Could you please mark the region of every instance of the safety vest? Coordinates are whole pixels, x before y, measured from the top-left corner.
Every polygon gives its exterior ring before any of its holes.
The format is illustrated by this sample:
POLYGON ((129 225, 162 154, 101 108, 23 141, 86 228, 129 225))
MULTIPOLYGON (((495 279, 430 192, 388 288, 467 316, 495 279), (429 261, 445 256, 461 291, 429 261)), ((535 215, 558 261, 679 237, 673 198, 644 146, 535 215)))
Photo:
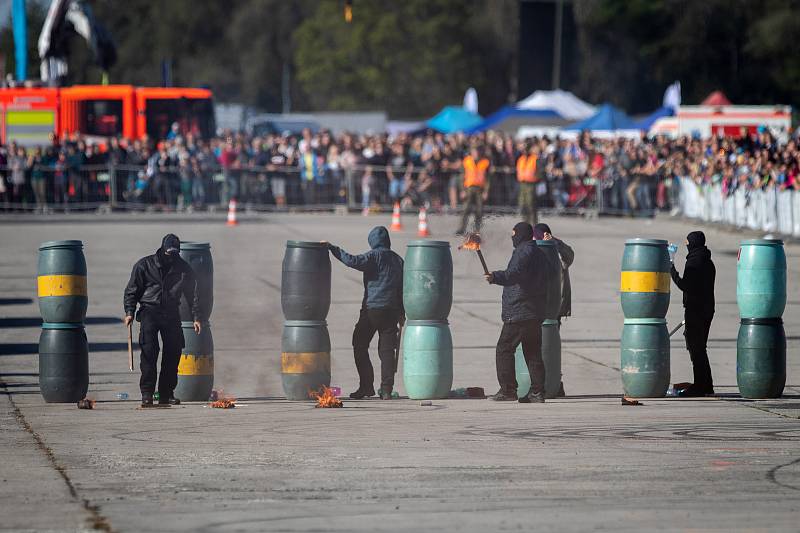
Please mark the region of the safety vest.
POLYGON ((464 174, 464 188, 475 187, 485 187, 486 183, 486 176, 490 163, 488 159, 481 159, 476 163, 472 156, 468 156, 463 160, 464 174))
POLYGON ((534 154, 527 156, 523 154, 518 158, 516 166, 518 181, 522 183, 536 183, 538 180, 536 174, 537 163, 538 157, 534 154))

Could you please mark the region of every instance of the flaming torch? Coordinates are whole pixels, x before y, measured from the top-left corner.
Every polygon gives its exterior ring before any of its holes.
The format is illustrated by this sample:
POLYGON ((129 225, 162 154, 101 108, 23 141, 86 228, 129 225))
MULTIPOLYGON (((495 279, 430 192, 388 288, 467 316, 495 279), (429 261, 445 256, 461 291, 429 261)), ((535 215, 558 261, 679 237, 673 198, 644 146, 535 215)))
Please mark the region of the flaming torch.
POLYGON ((459 246, 458 250, 464 249, 475 250, 479 259, 481 263, 485 274, 489 275, 490 273, 480 248, 481 243, 481 239, 480 234, 476 233, 470 233, 466 235, 465 240, 463 244, 459 246))

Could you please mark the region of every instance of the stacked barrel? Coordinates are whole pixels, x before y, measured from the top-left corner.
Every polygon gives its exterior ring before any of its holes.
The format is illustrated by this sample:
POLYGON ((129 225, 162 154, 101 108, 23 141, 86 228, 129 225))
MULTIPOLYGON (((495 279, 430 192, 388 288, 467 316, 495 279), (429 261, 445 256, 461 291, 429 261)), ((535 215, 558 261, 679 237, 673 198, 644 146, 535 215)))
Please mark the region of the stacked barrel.
POLYGON ((327 243, 296 241, 287 241, 282 270, 281 301, 285 321, 282 336, 281 374, 284 392, 288 400, 306 400, 311 398, 311 394, 320 391, 323 386, 328 387, 331 379, 330 340, 326 319, 330 307, 331 293, 331 266, 327 243))
POLYGON ((403 299, 407 320, 402 344, 403 358, 403 378, 406 392, 411 399, 431 399, 447 397, 451 388, 453 379, 453 350, 451 333, 447 319, 452 305, 453 277, 453 265, 449 242, 443 241, 416 240, 409 243, 404 263, 403 284, 403 299))
POLYGON ((782 318, 786 303, 786 258, 782 241, 775 239, 755 239, 742 241, 737 261, 737 301, 741 321, 737 341, 737 382, 741 395, 746 398, 776 398, 782 395, 786 377, 786 341, 782 318))
POLYGON ((207 401, 211 395, 214 381, 214 348, 210 320, 213 307, 213 263, 209 243, 185 241, 181 243, 180 257, 189 264, 195 275, 198 287, 201 330, 199 334, 194 331, 191 304, 182 296, 179 311, 184 340, 184 345, 178 367, 178 380, 175 392, 176 397, 185 401, 207 401))
POLYGON ((39 381, 41 394, 46 402, 76 402, 86 396, 89 381, 88 358, 88 346, 84 325, 88 305, 87 288, 87 271, 82 242, 78 240, 46 241, 39 248, 37 275, 39 306, 43 322, 39 345, 39 381))
MULTIPOLYGON (((536 240, 537 245, 545 255, 547 262, 545 318, 541 326, 542 338, 542 356, 545 368, 545 398, 557 398, 561 383, 561 343, 559 325, 559 315, 561 306, 562 290, 562 272, 561 260, 555 242, 550 240, 536 240)), ((517 349, 515 356, 515 365, 518 388, 516 393, 521 397, 528 394, 531 383, 528 367, 525 361, 521 344, 517 349)))
POLYGON ((626 241, 623 256, 620 289, 624 323, 621 340, 621 366, 623 387, 626 397, 661 397, 665 395, 670 382, 670 357, 669 336, 665 319, 670 300, 670 262, 666 240, 648 239, 632 239, 626 241))

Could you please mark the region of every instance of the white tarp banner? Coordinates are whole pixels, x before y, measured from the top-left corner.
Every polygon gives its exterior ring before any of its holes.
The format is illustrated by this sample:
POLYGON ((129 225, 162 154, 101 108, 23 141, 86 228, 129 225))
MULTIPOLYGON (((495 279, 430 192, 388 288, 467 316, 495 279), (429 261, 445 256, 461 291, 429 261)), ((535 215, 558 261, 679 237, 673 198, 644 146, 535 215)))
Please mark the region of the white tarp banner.
POLYGON ((777 192, 777 218, 778 226, 777 230, 782 234, 791 235, 793 231, 793 215, 792 211, 793 199, 793 191, 785 190, 777 192))
POLYGON ((734 193, 735 217, 736 217, 735 226, 742 228, 747 225, 747 192, 743 189, 737 189, 734 193))
POLYGON ((800 237, 800 191, 792 191, 793 201, 792 200, 793 208, 793 234, 798 237, 800 237))
POLYGON ((762 200, 763 204, 762 211, 762 227, 765 232, 773 232, 777 230, 778 223, 777 220, 777 189, 774 187, 769 187, 762 192, 762 200))

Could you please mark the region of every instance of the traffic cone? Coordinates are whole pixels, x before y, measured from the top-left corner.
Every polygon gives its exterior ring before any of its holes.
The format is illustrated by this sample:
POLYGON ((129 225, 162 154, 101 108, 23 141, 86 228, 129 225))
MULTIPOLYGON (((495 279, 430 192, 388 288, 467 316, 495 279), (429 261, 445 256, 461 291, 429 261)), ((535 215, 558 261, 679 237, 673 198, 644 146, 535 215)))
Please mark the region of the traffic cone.
POLYGON ((427 237, 431 235, 428 229, 427 218, 427 211, 425 207, 421 207, 419 213, 418 237, 427 237))
POLYGON ((401 223, 400 202, 395 202, 393 210, 392 218, 392 222, 390 228, 391 232, 392 231, 398 232, 403 230, 402 221, 401 223))
POLYGON ((227 221, 226 225, 231 226, 239 225, 238 224, 236 216, 237 203, 235 199, 231 199, 229 203, 229 208, 227 217, 227 221))

